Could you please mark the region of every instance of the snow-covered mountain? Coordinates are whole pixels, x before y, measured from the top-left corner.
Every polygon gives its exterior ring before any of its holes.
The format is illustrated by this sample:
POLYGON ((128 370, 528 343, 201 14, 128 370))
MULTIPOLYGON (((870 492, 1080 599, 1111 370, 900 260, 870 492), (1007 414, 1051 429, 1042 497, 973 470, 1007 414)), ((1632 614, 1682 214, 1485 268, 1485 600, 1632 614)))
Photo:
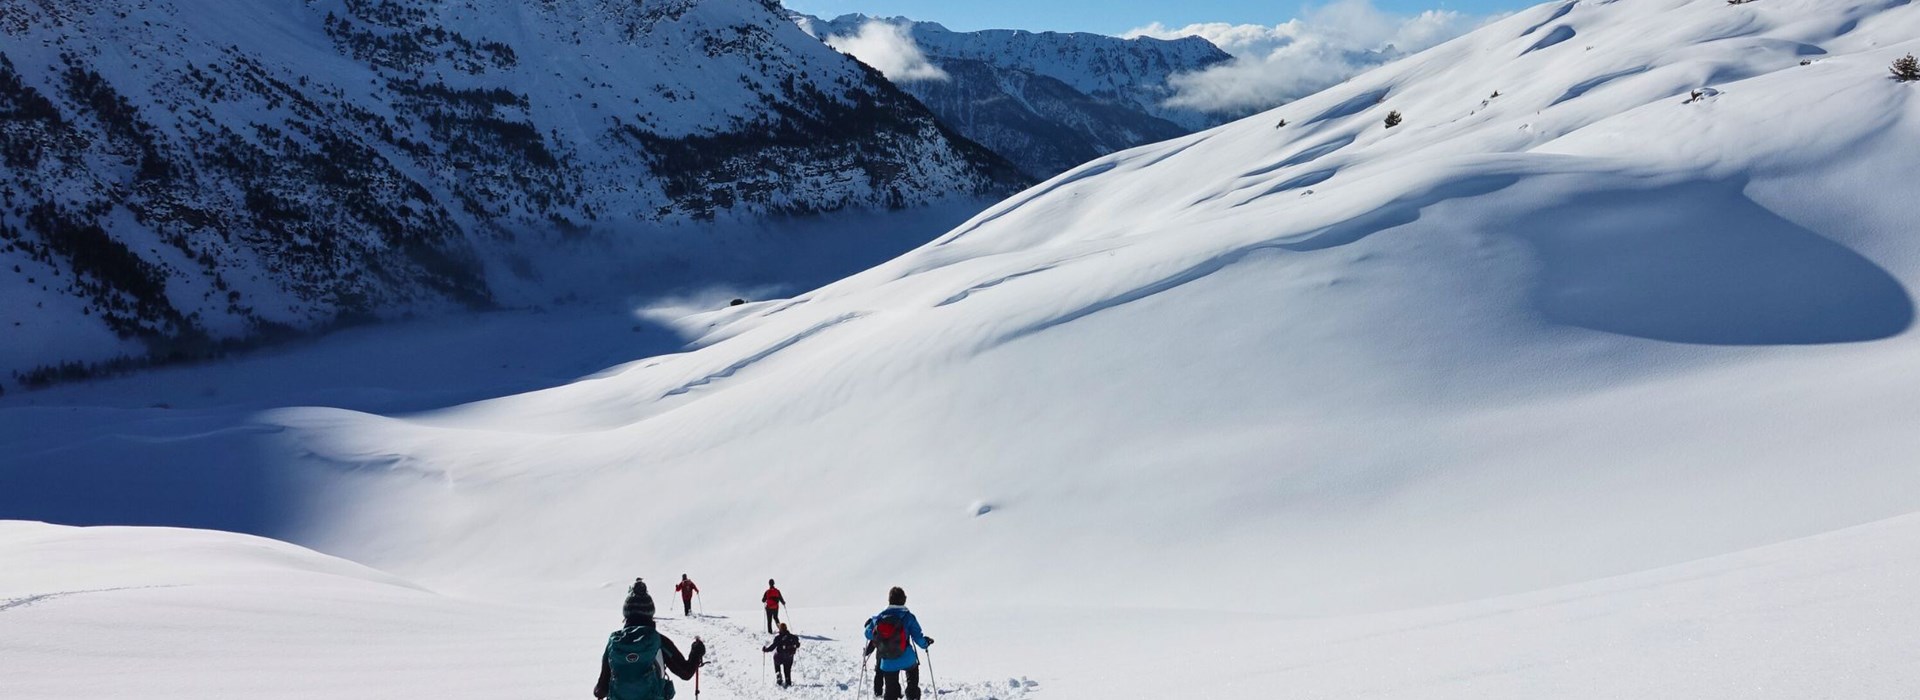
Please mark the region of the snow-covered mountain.
POLYGON ((643 561, 721 569, 744 581, 771 567, 839 591, 871 589, 897 571, 944 595, 998 596, 1035 602, 1181 607, 1201 580, 1217 601, 1282 613, 1370 610, 1499 594, 1651 568, 1920 510, 1920 473, 1912 469, 1920 356, 1910 289, 1920 282, 1919 204, 1886 186, 1913 176, 1920 147, 1920 90, 1886 77, 1891 60, 1920 47, 1920 5, 1884 0, 1621 0, 1544 5, 1275 111, 1199 134, 1102 158, 1003 202, 920 250, 813 293, 686 318, 700 350, 632 363, 572 385, 407 419, 308 409, 276 417, 307 453, 356 472, 376 463, 394 476, 355 486, 316 541, 406 572, 539 586, 610 578, 643 561), (604 516, 652 493, 651 523, 608 558, 604 516), (709 551, 756 553, 737 567, 702 557, 709 551), (566 509, 535 508, 526 493, 567 500, 566 509), (699 552, 679 539, 700 531, 699 552))
POLYGON ((5 157, 0 173, 0 321, 14 337, 0 354, 0 370, 122 357, 203 353, 228 340, 370 316, 383 317, 562 296, 566 282, 536 263, 559 248, 615 241, 630 268, 669 262, 714 243, 659 233, 661 223, 740 221, 840 209, 902 207, 1006 191, 1025 180, 1005 162, 951 132, 877 74, 799 32, 772 0, 677 0, 641 3, 606 0, 306 0, 302 2, 2 0, 0 6, 0 148, 5 157))
POLYGON ((1889 80, 1889 63, 1920 50, 1920 3, 1896 0, 1564 0, 1531 9, 1288 106, 1197 134, 1100 158, 1011 198, 901 258, 794 298, 641 317, 698 339, 688 351, 659 355, 604 341, 633 360, 561 386, 433 411, 304 407, 262 412, 269 378, 309 368, 271 359, 0 398, 0 475, 40 489, 0 489, 0 502, 146 516, 196 504, 378 572, 314 553, 210 533, 0 526, 0 598, 0 645, 28 669, 0 675, 0 693, 55 698, 98 696, 70 679, 97 664, 101 632, 148 650, 102 681, 126 693, 151 677, 158 697, 414 697, 437 690, 505 700, 579 688, 625 581, 694 575, 716 617, 667 620, 670 633, 716 641, 708 688, 717 700, 779 696, 755 675, 759 584, 777 576, 809 641, 801 698, 859 691, 859 625, 889 585, 905 586, 938 643, 941 698, 1257 697, 1899 698, 1920 684, 1911 553, 1920 542, 1920 343, 1912 291, 1920 282, 1920 200, 1902 195, 1920 163, 1920 84, 1889 80), (591 613, 528 611, 535 604, 590 606, 591 613))
POLYGON ((903 28, 903 34, 944 76, 895 80, 900 87, 915 96, 952 128, 1021 166, 1026 173, 1044 178, 1118 150, 1177 137, 1222 122, 1221 116, 1164 104, 1174 93, 1168 81, 1173 75, 1197 71, 1230 60, 1230 56, 1204 39, 1122 38, 1096 34, 994 30, 954 32, 937 23, 851 14, 827 20, 793 12, 793 20, 810 33, 829 40, 859 35, 877 23, 903 28))

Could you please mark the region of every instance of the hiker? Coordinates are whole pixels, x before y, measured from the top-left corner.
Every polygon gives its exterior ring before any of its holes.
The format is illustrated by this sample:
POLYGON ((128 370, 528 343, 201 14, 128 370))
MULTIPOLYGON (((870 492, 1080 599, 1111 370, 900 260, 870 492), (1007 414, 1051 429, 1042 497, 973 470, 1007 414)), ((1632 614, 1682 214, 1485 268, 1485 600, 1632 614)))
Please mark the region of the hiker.
POLYGON ((674 686, 664 673, 669 671, 684 680, 694 679, 705 655, 705 646, 698 637, 692 642, 690 655, 683 656, 675 643, 658 632, 654 620, 655 607, 643 581, 636 578, 623 605, 624 628, 610 635, 603 655, 599 678, 594 691, 595 699, 630 700, 669 700, 675 696, 674 686))
POLYGON ((781 605, 785 604, 784 599, 773 579, 769 579, 769 587, 763 595, 763 601, 765 605, 767 625, 767 633, 773 634, 775 625, 780 624, 779 615, 781 605))
POLYGON ((697 586, 691 581, 686 574, 683 574, 681 581, 677 583, 674 590, 679 593, 683 600, 684 612, 684 616, 691 617, 693 609, 693 599, 698 590, 697 586))
POLYGON ((921 693, 919 686, 919 658, 914 646, 923 648, 930 647, 934 640, 924 635, 917 619, 906 607, 906 594, 902 588, 894 587, 889 591, 887 608, 866 623, 865 635, 869 642, 866 653, 877 656, 878 662, 874 685, 874 696, 886 700, 899 700, 903 697, 900 679, 902 671, 907 676, 904 697, 908 700, 919 700, 921 693))
POLYGON ((771 643, 763 648, 763 653, 772 652, 777 686, 792 687, 792 667, 800 642, 797 636, 790 632, 786 623, 780 623, 778 633, 771 643))

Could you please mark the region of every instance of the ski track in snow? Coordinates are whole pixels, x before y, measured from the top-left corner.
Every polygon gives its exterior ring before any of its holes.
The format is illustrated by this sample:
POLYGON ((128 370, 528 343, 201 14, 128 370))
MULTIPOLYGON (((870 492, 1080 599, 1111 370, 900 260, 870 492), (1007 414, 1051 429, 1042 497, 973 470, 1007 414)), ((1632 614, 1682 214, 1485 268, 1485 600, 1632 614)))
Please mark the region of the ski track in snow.
POLYGON ((1079 168, 1057 177, 1052 183, 1043 185, 1024 194, 973 224, 935 241, 931 246, 944 246, 957 241, 970 233, 1020 209, 1029 203, 1042 199, 1047 195, 1069 185, 1110 172, 1119 166, 1122 162, 1111 159, 1117 156, 1110 156, 1109 159, 1079 168))
POLYGON ((860 317, 864 314, 850 313, 816 325, 754 354, 733 363, 722 369, 682 385, 664 394, 663 398, 686 394, 698 388, 732 376, 741 371, 830 328, 860 317))
POLYGON ((1021 278, 1045 272, 1054 269, 1057 265, 1046 265, 1041 267, 995 278, 991 280, 974 285, 943 300, 935 305, 937 307, 950 305, 961 301, 978 292, 1021 278))
POLYGON ((104 588, 63 591, 31 595, 0 600, 0 612, 5 612, 20 608, 24 608, 63 597, 100 593, 157 588, 166 588, 171 586, 124 586, 104 588))

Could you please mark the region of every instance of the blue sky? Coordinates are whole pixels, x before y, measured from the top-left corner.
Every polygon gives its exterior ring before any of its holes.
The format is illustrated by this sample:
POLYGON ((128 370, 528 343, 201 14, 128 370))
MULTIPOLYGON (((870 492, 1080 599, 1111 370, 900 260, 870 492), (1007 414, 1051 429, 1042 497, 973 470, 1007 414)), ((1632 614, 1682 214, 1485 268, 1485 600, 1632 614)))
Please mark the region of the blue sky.
MULTIPOLYGON (((1276 24, 1301 15, 1303 8, 1321 3, 1294 0, 784 0, 790 9, 827 17, 853 12, 883 16, 901 15, 921 20, 939 21, 956 30, 995 28, 1066 31, 1086 31, 1115 34, 1156 21, 1172 27, 1202 22, 1224 22, 1238 24, 1276 24)), ((1480 15, 1526 8, 1545 0, 1373 0, 1376 8, 1404 15, 1439 8, 1480 15)))

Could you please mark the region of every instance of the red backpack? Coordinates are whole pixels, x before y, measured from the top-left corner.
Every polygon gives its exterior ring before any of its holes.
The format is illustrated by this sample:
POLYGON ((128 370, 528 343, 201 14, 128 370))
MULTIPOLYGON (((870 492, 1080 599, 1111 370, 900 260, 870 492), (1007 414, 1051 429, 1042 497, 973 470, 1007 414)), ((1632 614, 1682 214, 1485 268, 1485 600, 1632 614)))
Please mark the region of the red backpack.
POLYGON ((878 658, 889 660, 898 658, 907 652, 909 642, 904 617, 896 614, 882 614, 874 623, 873 638, 878 658))

